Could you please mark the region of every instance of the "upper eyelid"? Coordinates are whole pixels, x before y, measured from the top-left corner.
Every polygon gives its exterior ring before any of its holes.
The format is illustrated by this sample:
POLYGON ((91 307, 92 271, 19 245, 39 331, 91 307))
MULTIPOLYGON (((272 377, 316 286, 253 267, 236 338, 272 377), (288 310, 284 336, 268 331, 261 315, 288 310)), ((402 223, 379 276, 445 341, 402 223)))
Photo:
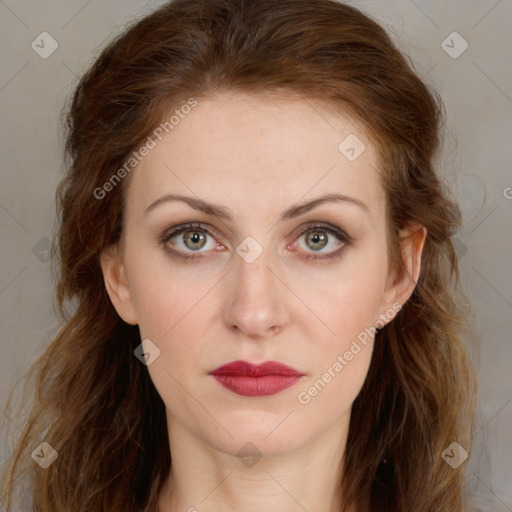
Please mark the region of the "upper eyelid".
MULTIPOLYGON (((168 240, 183 233, 185 231, 195 229, 201 229, 207 232, 212 237, 220 236, 218 231, 212 226, 208 224, 200 222, 185 222, 169 229, 164 232, 162 239, 168 240)), ((317 229, 324 229, 340 239, 345 243, 349 242, 353 239, 344 230, 328 223, 312 221, 302 228, 297 228, 294 231, 301 229, 297 236, 303 236, 307 231, 317 229)))
POLYGON ((215 234, 220 237, 217 230, 211 226, 206 224, 193 222, 194 223, 184 223, 168 229, 163 232, 162 238, 166 238, 169 239, 182 233, 187 230, 200 229, 206 232, 212 236, 215 234))

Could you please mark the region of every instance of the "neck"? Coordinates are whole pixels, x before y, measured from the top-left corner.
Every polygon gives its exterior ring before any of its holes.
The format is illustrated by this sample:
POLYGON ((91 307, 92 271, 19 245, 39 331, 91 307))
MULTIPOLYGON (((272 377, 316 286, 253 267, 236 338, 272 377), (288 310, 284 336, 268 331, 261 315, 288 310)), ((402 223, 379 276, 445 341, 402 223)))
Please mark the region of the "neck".
MULTIPOLYGON (((325 512, 340 512, 342 502, 340 488, 342 461, 348 430, 348 418, 343 418, 341 422, 306 445, 282 452, 270 450, 268 456, 258 450, 255 445, 245 443, 244 451, 213 446, 178 422, 169 418, 169 438, 172 456, 172 469, 159 497, 159 512, 233 512, 243 510, 264 510, 268 512, 298 512, 318 510, 325 512)), ((233 444, 244 446, 243 442, 233 444)))

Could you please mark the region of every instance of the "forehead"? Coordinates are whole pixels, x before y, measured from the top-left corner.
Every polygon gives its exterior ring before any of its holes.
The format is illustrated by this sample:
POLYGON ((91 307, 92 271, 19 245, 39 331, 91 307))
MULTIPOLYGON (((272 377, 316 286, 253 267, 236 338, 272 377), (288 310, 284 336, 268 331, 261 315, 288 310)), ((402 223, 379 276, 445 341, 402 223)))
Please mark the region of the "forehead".
MULTIPOLYGON (((128 209, 139 216, 148 205, 166 193, 185 194, 218 203, 226 204, 235 216, 253 215, 255 210, 265 213, 277 212, 296 202, 331 193, 339 193, 355 197, 367 203, 373 217, 377 218, 382 212, 384 198, 378 175, 378 160, 375 146, 369 139, 362 125, 349 116, 338 113, 324 104, 303 98, 249 94, 238 92, 226 92, 198 101, 195 107, 180 115, 178 123, 165 135, 134 169, 128 193, 128 209)), ((168 121, 173 112, 163 118, 168 121)))

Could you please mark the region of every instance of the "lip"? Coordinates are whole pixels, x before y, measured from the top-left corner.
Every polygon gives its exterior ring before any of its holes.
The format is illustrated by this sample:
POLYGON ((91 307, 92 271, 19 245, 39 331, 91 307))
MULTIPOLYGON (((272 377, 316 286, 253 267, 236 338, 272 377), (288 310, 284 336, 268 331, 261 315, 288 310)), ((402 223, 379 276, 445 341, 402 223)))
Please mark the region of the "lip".
POLYGON ((267 396, 275 394, 294 385, 304 374, 295 369, 276 361, 269 361, 259 364, 254 364, 244 361, 234 361, 218 367, 214 370, 209 372, 219 383, 229 390, 239 395, 246 396, 267 396))

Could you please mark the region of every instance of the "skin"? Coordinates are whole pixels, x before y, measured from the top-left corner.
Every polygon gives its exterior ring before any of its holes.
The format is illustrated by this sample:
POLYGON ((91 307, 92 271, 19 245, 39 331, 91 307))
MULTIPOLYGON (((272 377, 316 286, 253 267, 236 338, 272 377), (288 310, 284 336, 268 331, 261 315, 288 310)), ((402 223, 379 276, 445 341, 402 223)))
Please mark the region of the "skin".
POLYGON ((308 390, 342 356, 365 328, 392 321, 393 304, 404 304, 413 291, 419 275, 426 230, 421 226, 410 227, 402 250, 406 271, 393 275, 388 268, 385 222, 385 195, 377 175, 379 164, 375 148, 360 124, 320 104, 293 97, 271 97, 224 91, 202 101, 133 169, 125 207, 125 226, 120 245, 106 248, 100 257, 106 288, 119 315, 129 324, 139 324, 141 339, 150 339, 161 352, 147 368, 166 407, 173 470, 159 496, 159 512, 190 511, 299 511, 338 511, 342 500, 337 489, 352 405, 364 382, 372 355, 373 337, 306 405, 298 400, 299 393, 308 390), (246 398, 223 388, 208 372, 234 359, 252 362, 281 361, 305 374, 294 386, 271 396, 246 398), (181 194, 224 206, 233 215, 230 221, 198 211, 181 201, 163 202, 145 214, 147 207, 163 195, 181 194), (280 214, 287 208, 335 192, 363 201, 368 210, 348 201, 326 202, 295 218, 279 222, 280 214), (214 230, 213 237, 195 227, 190 235, 207 237, 187 241, 183 233, 162 244, 160 238, 169 228, 196 221, 214 230), (337 147, 349 134, 355 134, 367 147, 355 161, 349 161, 337 147), (315 221, 342 229, 353 239, 349 246, 319 227, 320 241, 308 238, 307 231, 315 221), (250 264, 235 251, 247 236, 253 237, 264 251, 250 264), (186 262, 165 252, 165 245, 188 255, 201 254, 205 257, 186 262), (342 246, 341 256, 332 260, 305 261, 304 256, 331 254, 342 246), (242 458, 251 451, 247 444, 260 455, 252 460, 242 458))

